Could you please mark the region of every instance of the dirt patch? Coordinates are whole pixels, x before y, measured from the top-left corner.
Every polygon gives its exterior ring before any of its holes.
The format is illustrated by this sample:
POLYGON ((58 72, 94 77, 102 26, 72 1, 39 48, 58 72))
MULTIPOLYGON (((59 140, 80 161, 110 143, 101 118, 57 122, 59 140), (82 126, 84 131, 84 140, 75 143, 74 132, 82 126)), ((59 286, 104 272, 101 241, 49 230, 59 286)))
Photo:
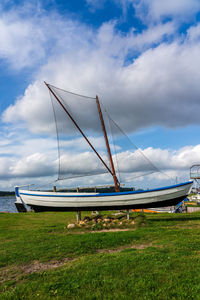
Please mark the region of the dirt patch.
POLYGON ((20 268, 23 273, 29 274, 31 273, 43 271, 57 268, 62 266, 66 263, 70 261, 72 261, 72 259, 66 258, 64 260, 60 261, 51 261, 46 263, 42 263, 38 261, 37 260, 33 262, 33 264, 26 265, 21 267, 20 268))
POLYGON ((21 266, 14 266, 4 267, 0 269, 0 283, 2 283, 9 280, 14 280, 18 281, 21 275, 34 273, 57 268, 62 267, 65 263, 70 262, 74 260, 76 260, 79 258, 73 258, 75 259, 70 258, 66 258, 60 261, 51 261, 46 263, 42 263, 36 260, 31 264, 29 264, 21 266))
POLYGON ((0 244, 8 243, 14 241, 11 239, 5 239, 1 241, 0 240, 0 244))
POLYGON ((95 233, 108 232, 119 232, 122 231, 120 232, 127 231, 131 231, 136 229, 130 228, 122 229, 116 228, 114 229, 105 229, 101 230, 91 231, 91 233, 95 233))
MULTIPOLYGON (((2 283, 8 280, 20 280, 20 276, 24 274, 29 274, 33 273, 40 272, 47 270, 55 269, 63 266, 67 263, 73 261, 78 260, 80 257, 76 258, 66 258, 59 261, 55 260, 50 261, 46 263, 42 263, 37 260, 36 259, 33 263, 22 266, 11 266, 3 268, 1 268, 0 279, 0 283, 2 283)), ((100 249, 95 252, 98 253, 115 253, 120 252, 126 249, 137 249, 142 250, 149 247, 161 247, 163 246, 152 244, 154 243, 147 243, 149 244, 128 245, 120 247, 113 249, 100 249)), ((103 232, 112 231, 126 231, 130 229, 114 229, 112 230, 102 230, 103 232)))
POLYGON ((8 280, 16 280, 16 279, 19 275, 19 270, 16 266, 12 267, 10 266, 8 267, 4 267, 0 269, 0 284, 8 280))
POLYGON ((133 228, 127 228, 123 229, 117 228, 113 228, 115 229, 106 229, 98 230, 82 231, 71 231, 67 234, 82 234, 95 233, 110 232, 120 232, 129 231, 133 231, 137 229, 133 228))
POLYGON ((123 246, 116 249, 101 249, 97 250, 97 253, 113 253, 120 252, 127 249, 137 249, 141 250, 145 249, 149 247, 156 247, 160 248, 162 246, 158 245, 153 245, 153 243, 149 243, 147 244, 131 245, 123 246))
POLYGON ((188 225, 183 225, 179 224, 170 226, 169 228, 175 227, 173 228, 184 229, 182 230, 186 229, 190 230, 195 229, 199 229, 200 228, 200 224, 188 223, 188 225))

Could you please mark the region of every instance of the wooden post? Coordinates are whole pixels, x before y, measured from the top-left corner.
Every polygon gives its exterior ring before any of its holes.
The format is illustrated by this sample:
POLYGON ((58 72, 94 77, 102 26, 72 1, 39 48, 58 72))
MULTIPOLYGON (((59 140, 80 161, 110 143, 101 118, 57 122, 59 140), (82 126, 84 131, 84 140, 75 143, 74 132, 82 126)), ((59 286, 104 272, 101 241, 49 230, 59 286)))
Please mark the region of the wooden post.
POLYGON ((81 211, 77 211, 77 215, 76 213, 77 218, 77 222, 78 224, 81 220, 81 211))
POLYGON ((56 192, 56 186, 53 186, 53 192, 56 192))
POLYGON ((126 212, 127 216, 127 220, 129 220, 129 210, 128 208, 126 212))

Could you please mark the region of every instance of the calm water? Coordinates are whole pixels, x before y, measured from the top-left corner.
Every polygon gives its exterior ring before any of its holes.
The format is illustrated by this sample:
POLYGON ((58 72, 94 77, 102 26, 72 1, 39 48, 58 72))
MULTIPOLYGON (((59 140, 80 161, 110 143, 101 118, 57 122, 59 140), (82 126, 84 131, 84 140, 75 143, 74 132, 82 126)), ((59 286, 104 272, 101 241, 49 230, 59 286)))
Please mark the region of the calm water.
POLYGON ((17 210, 14 203, 16 200, 17 199, 13 196, 11 197, 0 197, 0 212, 9 212, 13 213, 17 212, 17 210))

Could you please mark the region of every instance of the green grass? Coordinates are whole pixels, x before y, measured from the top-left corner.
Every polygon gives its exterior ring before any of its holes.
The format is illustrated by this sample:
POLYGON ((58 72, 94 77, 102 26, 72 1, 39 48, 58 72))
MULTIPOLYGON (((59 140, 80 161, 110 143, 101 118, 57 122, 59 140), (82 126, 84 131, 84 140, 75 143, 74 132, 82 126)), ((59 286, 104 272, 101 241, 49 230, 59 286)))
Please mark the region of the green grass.
POLYGON ((200 299, 200 213, 188 214, 146 214, 145 222, 138 222, 133 230, 120 232, 116 232, 84 233, 66 229, 66 224, 75 221, 75 213, 41 213, 11 214, 1 213, 0 218, 0 299, 141 299, 200 299), (57 268, 50 268, 54 262, 58 263, 57 268), (39 266, 38 270, 33 268, 39 266))

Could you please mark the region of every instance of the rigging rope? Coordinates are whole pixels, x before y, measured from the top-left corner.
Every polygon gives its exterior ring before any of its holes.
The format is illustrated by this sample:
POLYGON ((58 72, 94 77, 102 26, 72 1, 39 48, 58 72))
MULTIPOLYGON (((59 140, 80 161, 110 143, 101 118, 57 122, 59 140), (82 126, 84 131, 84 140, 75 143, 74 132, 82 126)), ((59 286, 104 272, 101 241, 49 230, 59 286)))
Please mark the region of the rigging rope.
MULTIPOLYGON (((112 129, 111 122, 115 125, 115 126, 129 141, 138 151, 144 158, 154 170, 153 172, 152 169, 150 174, 148 171, 148 173, 141 176, 141 174, 139 177, 145 176, 154 173, 161 173, 168 177, 170 179, 172 179, 169 175, 164 172, 154 165, 151 160, 147 157, 141 149, 136 146, 128 136, 111 117, 106 109, 102 103, 101 104, 108 118, 108 122, 110 129, 113 145, 116 159, 115 160, 119 178, 121 182, 121 179, 119 165, 115 142, 114 141, 114 133, 112 129)), ((59 126, 54 105, 53 102, 53 97, 51 93, 50 92, 51 101, 53 109, 55 123, 57 139, 58 151, 58 179, 56 180, 67 179, 80 178, 86 176, 90 176, 108 173, 106 172, 94 172, 93 170, 93 174, 87 174, 87 172, 83 175, 84 174, 80 175, 80 173, 76 175, 70 176, 71 174, 68 175, 71 177, 62 177, 62 173, 64 175, 61 164, 61 147, 60 142, 59 131, 58 126, 59 126)), ((96 100, 96 98, 83 95, 64 90, 56 87, 52 85, 48 85, 52 87, 55 92, 56 92, 56 90, 70 94, 82 98, 96 100)), ((63 104, 64 101, 63 108, 65 105, 65 101, 61 95, 59 95, 59 99, 61 99, 63 104)), ((79 129, 79 127, 77 124, 77 128, 79 129)), ((90 146, 88 139, 86 139, 88 142, 90 146)), ((56 94, 53 96, 56 97, 56 94)), ((106 164, 103 161, 104 165, 106 164)), ((79 130, 81 133, 83 132, 79 130)), ((134 178, 138 178, 138 175, 137 177, 134 178)), ((92 148, 94 151, 93 147, 92 148)))
POLYGON ((144 174, 132 177, 130 177, 132 178, 127 180, 126 178, 126 181, 129 182, 133 180, 134 179, 140 178, 146 176, 156 173, 158 173, 158 171, 151 171, 151 172, 144 174))
POLYGON ((65 177, 59 178, 55 181, 66 180, 70 179, 69 180, 71 179, 78 178, 93 176, 105 174, 109 174, 108 173, 107 171, 103 171, 99 172, 96 172, 92 174, 86 174, 88 173, 80 175, 76 175, 69 177, 65 177))
MULTIPOLYGON (((110 131, 111 133, 112 141, 114 148, 115 155, 116 161, 117 169, 119 180, 120 184, 121 182, 121 178, 119 166, 117 153, 116 148, 116 146, 114 140, 113 133, 110 121, 110 118, 108 118, 109 122, 110 131)), ((105 108, 106 107, 103 107, 105 112, 107 115, 108 116, 107 112, 105 108)))
POLYGON ((79 94, 72 92, 59 88, 52 85, 48 84, 49 86, 53 87, 53 88, 67 93, 77 96, 90 99, 96 100, 96 97, 92 97, 79 94))
MULTIPOLYGON (((172 180, 174 179, 167 174, 155 166, 147 156, 146 158, 146 156, 141 149, 136 146, 138 145, 135 145, 129 137, 119 126, 111 117, 108 112, 105 108, 106 107, 104 107, 106 114, 107 112, 108 117, 113 123, 121 132, 129 141, 141 154, 149 163, 155 170, 156 171, 150 173, 161 173, 166 176, 171 180, 172 180)), ((148 174, 144 174, 143 176, 150 175, 148 174)), ((141 175, 140 177, 142 177, 141 175)))
POLYGON ((61 168, 60 155, 60 145, 58 131, 57 120, 55 110, 53 103, 53 101, 52 96, 50 90, 49 92, 51 101, 53 110, 55 125, 56 129, 57 143, 58 159, 58 178, 60 173, 61 168))

